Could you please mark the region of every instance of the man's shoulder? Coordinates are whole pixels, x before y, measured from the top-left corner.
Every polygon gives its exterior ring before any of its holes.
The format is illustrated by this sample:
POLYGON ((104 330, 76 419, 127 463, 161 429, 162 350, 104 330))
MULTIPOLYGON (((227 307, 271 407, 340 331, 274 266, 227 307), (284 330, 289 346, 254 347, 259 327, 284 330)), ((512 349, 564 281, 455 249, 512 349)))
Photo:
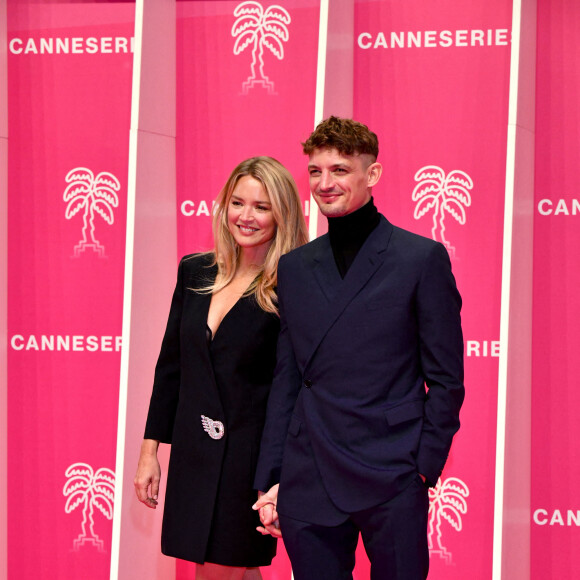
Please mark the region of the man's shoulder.
POLYGON ((414 249, 418 251, 431 251, 438 246, 444 247, 440 243, 432 239, 395 225, 390 223, 383 215, 384 222, 386 222, 391 229, 391 242, 405 246, 410 249, 414 249))
POLYGON ((430 249, 439 244, 435 240, 394 225, 393 226, 393 236, 398 240, 402 242, 412 244, 419 247, 430 249))
POLYGON ((383 216, 381 220, 383 231, 388 237, 387 247, 390 254, 397 256, 400 259, 408 262, 421 264, 435 256, 444 260, 448 260, 448 252, 444 245, 439 242, 432 239, 395 225, 391 223, 383 216))
POLYGON ((281 257, 280 262, 283 263, 298 263, 315 255, 319 250, 328 245, 328 234, 324 234, 309 242, 292 250, 281 257))

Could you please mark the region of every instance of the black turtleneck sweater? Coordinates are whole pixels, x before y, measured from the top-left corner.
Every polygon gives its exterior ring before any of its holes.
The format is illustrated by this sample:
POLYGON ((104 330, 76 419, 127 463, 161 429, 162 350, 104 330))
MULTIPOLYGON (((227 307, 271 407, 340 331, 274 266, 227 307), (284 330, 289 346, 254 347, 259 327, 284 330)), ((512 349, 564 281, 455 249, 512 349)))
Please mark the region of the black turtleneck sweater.
POLYGON ((369 202, 357 210, 349 214, 340 217, 328 218, 328 229, 330 242, 337 267, 342 278, 344 278, 348 270, 352 264, 356 256, 366 239, 379 223, 380 216, 372 198, 369 202))

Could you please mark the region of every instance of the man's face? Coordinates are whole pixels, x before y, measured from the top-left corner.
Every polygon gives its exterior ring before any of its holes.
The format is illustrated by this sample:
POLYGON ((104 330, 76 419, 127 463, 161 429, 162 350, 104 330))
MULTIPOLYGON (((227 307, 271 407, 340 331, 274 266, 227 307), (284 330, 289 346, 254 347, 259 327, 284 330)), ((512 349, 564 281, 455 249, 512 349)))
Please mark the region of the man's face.
POLYGON ((377 183, 382 171, 381 165, 373 160, 370 155, 343 155, 337 149, 315 149, 310 156, 308 167, 310 179, 310 189, 322 213, 327 217, 339 217, 352 213, 367 203, 370 199, 372 186, 377 183))

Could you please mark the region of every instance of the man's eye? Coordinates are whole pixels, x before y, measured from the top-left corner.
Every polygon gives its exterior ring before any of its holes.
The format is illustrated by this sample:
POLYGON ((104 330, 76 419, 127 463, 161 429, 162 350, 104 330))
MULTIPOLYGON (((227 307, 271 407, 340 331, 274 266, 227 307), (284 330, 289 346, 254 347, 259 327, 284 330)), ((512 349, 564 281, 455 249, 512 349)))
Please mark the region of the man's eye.
POLYGON ((318 170, 310 170, 310 175, 311 177, 315 177, 320 175, 320 171, 318 170))
POLYGON ((343 168, 337 168, 335 171, 335 173, 340 174, 345 174, 346 172, 347 171, 343 168))

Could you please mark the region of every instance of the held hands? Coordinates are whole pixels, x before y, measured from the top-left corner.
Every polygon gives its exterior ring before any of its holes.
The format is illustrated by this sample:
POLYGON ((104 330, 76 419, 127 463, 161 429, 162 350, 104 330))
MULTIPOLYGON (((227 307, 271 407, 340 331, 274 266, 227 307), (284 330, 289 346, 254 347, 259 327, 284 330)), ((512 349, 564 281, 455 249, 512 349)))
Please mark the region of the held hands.
POLYGON ((145 439, 143 442, 136 475, 134 480, 134 484, 137 498, 149 508, 156 509, 158 502, 159 486, 161 474, 160 466, 157 457, 157 453, 158 441, 145 439))
POLYGON ((259 491, 258 494, 258 500, 251 508, 259 511, 260 520, 264 527, 257 527, 256 530, 264 535, 269 534, 277 538, 282 536, 279 525, 278 514, 276 510, 278 490, 279 484, 276 484, 266 493, 259 491))

